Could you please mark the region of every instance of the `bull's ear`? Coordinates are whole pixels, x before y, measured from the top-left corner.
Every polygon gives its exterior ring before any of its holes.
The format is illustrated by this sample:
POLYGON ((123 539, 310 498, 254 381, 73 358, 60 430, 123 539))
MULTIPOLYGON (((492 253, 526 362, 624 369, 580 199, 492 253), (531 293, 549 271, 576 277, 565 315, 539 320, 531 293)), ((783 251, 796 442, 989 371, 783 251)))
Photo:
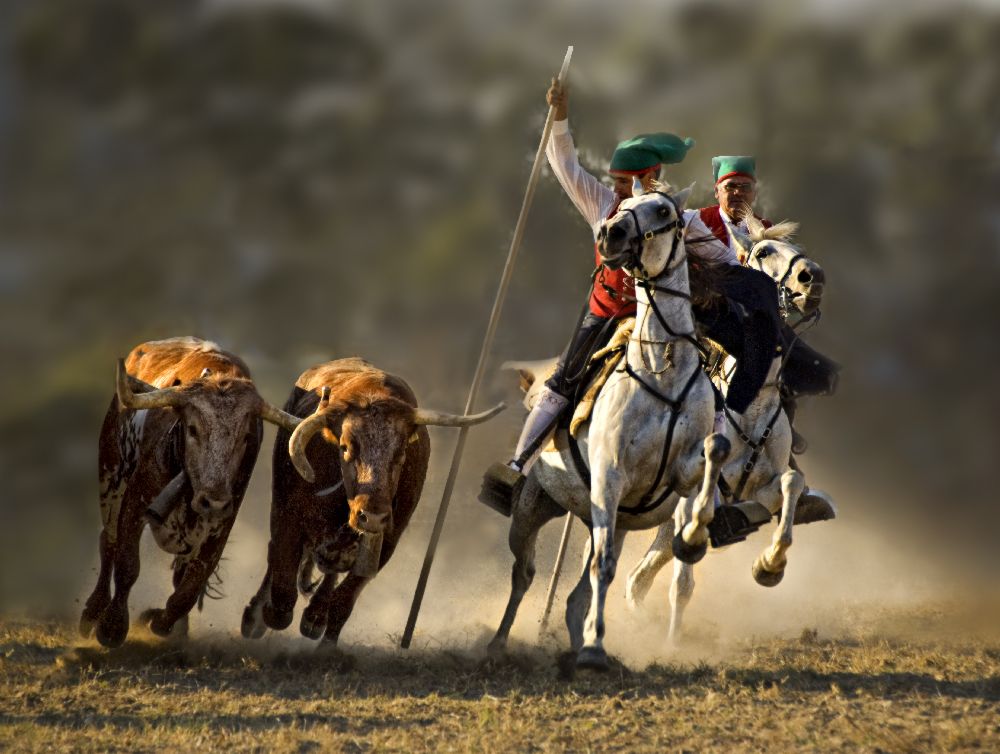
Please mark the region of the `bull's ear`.
POLYGON ((410 444, 417 442, 419 439, 419 435, 417 430, 413 430, 415 431, 409 436, 407 443, 410 444))

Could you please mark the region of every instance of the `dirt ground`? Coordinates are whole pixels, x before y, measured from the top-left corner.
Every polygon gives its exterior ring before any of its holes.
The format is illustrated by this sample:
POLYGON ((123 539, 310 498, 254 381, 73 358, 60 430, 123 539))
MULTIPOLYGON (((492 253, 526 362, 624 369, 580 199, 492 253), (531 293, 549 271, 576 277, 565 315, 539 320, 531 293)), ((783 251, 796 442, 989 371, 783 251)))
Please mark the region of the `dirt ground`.
POLYGON ((425 645, 405 653, 386 644, 320 652, 296 639, 275 636, 254 645, 233 634, 209 633, 184 641, 161 641, 135 626, 125 647, 111 652, 78 637, 69 622, 6 618, 0 625, 0 749, 15 751, 153 751, 509 751, 995 751, 1000 749, 1000 643, 995 629, 1000 612, 978 605, 945 602, 904 608, 855 607, 836 636, 808 628, 795 637, 754 637, 720 644, 689 637, 686 648, 640 668, 617 663, 610 673, 566 675, 556 647, 516 644, 505 663, 486 662, 482 635, 462 647, 425 645))

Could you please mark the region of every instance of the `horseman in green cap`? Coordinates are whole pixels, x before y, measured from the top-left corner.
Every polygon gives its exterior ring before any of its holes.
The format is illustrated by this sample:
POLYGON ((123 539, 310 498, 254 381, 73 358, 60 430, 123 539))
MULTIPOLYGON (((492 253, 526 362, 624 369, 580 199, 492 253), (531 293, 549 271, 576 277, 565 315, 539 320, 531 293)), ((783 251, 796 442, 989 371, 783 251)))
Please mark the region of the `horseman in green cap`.
MULTIPOLYGON (((723 155, 712 158, 713 177, 718 204, 700 209, 699 216, 718 241, 739 252, 741 248, 734 239, 734 234, 748 234, 745 217, 752 212, 757 193, 757 175, 755 157, 742 155, 723 155)), ((786 325, 781 325, 781 343, 791 349, 784 367, 781 387, 782 403, 790 423, 794 420, 796 408, 796 396, 806 395, 831 394, 835 386, 839 367, 835 362, 811 348, 786 325)), ((694 314, 700 325, 713 324, 715 332, 708 326, 709 336, 728 350, 734 339, 723 324, 714 322, 719 313, 696 307, 694 314)), ((793 440, 792 449, 794 454, 801 454, 808 448, 805 439, 792 427, 793 440)), ((768 228, 772 222, 754 214, 768 228)), ((727 285, 723 280, 720 284, 724 291, 727 285)), ((747 260, 740 258, 740 263, 745 264, 747 260)))
MULTIPOLYGON (((484 490, 514 490, 522 480, 569 402, 578 381, 585 372, 590 356, 607 343, 615 329, 617 320, 636 313, 634 283, 626 271, 604 269, 595 245, 596 272, 587 310, 527 417, 512 459, 506 464, 493 464, 485 475, 484 490)), ((602 222, 616 214, 621 201, 632 196, 634 186, 647 191, 656 189, 662 166, 681 162, 695 141, 668 133, 643 134, 617 144, 608 171, 613 185, 607 186, 581 166, 568 125, 568 95, 565 86, 554 80, 547 94, 547 103, 555 109, 554 122, 546 153, 552 172, 589 226, 595 239, 602 222)), ((772 280, 762 273, 742 267, 731 245, 717 236, 695 210, 684 211, 688 256, 707 268, 733 270, 726 278, 735 281, 725 293, 740 302, 731 309, 746 314, 738 320, 720 319, 732 332, 731 345, 738 339, 740 347, 733 350, 738 366, 725 403, 740 414, 750 404, 765 380, 777 342, 779 323, 777 294, 772 280)), ((481 501, 499 509, 503 493, 481 496, 481 501)), ((721 427, 723 417, 720 404, 716 424, 721 427)))

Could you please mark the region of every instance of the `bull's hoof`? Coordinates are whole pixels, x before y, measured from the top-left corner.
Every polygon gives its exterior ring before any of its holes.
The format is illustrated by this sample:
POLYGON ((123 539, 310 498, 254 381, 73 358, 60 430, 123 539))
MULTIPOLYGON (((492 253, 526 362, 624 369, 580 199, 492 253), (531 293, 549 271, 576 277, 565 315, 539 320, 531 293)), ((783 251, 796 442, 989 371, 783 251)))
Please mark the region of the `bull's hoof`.
POLYGON ((519 498, 526 478, 521 473, 502 463, 493 463, 484 475, 478 500, 489 507, 507 517, 511 516, 514 502, 519 498))
POLYGON ((601 672, 607 672, 610 668, 610 666, 607 655, 604 649, 600 647, 590 647, 586 646, 581 649, 577 655, 575 664, 577 669, 591 670, 601 672))
POLYGON ((102 616, 96 627, 96 638, 101 645, 110 648, 120 647, 125 641, 129 628, 129 618, 127 610, 117 611, 109 609, 102 616))
POLYGON ((186 615, 172 623, 168 622, 166 611, 159 608, 149 608, 140 614, 139 621, 144 625, 155 635, 162 638, 183 638, 187 636, 188 630, 188 623, 186 615))
POLYGON ((683 538, 679 531, 672 539, 672 550, 675 557, 682 562, 691 565, 700 561, 704 556, 707 551, 708 545, 707 541, 699 545, 689 545, 683 538))
POLYGON ((289 626, 293 619, 293 610, 282 611, 275 609, 273 605, 265 605, 262 610, 262 615, 266 626, 271 629, 278 631, 283 630, 289 626))
POLYGON ((784 569, 776 572, 772 572, 765 569, 760 558, 754 561, 752 568, 752 574, 754 579, 759 585, 767 587, 773 587, 777 585, 782 581, 784 574, 784 569))
POLYGON ((327 626, 327 616, 325 611, 313 610, 306 609, 301 616, 300 623, 300 633, 308 639, 317 640, 323 637, 327 626))
POLYGON ((260 612, 252 601, 244 610, 241 622, 241 633, 244 638, 256 640, 262 638, 266 632, 267 628, 262 619, 260 612))

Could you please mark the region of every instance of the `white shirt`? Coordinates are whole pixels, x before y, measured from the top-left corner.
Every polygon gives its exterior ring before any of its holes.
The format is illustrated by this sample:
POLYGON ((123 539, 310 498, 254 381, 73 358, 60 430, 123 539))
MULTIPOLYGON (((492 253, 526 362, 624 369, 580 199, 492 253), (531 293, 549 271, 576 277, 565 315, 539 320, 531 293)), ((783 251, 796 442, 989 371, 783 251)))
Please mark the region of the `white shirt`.
MULTIPOLYGON (((564 190, 580 213, 590 226, 595 240, 602 222, 606 219, 617 202, 617 198, 613 190, 583 168, 580 164, 567 120, 554 121, 546 149, 546 153, 551 169, 564 190)), ((704 243, 691 244, 687 249, 688 255, 710 262, 724 264, 740 264, 732 248, 718 241, 708 227, 703 223, 697 210, 684 210, 685 239, 707 239, 704 243)))

